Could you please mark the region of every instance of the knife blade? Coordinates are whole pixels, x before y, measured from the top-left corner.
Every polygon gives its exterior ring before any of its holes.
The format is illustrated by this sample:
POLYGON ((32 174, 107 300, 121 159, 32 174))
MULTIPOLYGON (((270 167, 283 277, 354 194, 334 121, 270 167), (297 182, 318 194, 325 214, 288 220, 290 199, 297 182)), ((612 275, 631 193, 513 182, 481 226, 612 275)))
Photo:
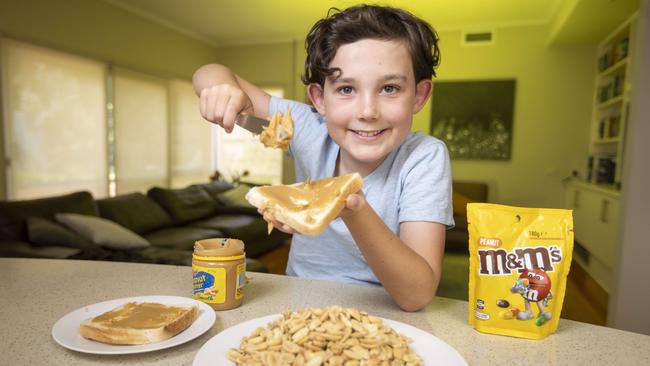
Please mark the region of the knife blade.
POLYGON ((239 114, 235 119, 235 124, 239 125, 252 133, 257 135, 261 134, 265 127, 268 127, 269 123, 269 120, 264 119, 256 117, 252 115, 243 114, 239 114))

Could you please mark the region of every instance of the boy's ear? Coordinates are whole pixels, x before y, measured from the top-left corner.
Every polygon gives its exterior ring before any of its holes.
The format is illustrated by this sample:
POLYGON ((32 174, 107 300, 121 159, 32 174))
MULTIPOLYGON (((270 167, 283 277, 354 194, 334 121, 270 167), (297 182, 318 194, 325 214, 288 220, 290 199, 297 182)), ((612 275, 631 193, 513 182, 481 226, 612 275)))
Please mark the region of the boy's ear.
POLYGON ((414 114, 420 111, 426 103, 431 95, 433 86, 431 80, 427 79, 419 81, 416 87, 416 91, 414 107, 414 114))
POLYGON ((319 84, 315 83, 308 84, 307 91, 308 95, 315 109, 323 116, 325 115, 324 100, 324 93, 323 89, 319 84))

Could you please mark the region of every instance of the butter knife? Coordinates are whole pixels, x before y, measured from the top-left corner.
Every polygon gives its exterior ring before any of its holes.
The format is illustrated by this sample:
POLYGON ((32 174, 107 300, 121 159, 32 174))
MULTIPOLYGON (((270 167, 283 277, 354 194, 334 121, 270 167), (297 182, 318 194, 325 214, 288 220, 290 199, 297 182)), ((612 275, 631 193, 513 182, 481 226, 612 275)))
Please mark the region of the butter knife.
POLYGON ((252 115, 243 114, 239 114, 235 119, 235 124, 239 125, 252 133, 257 135, 261 134, 265 127, 268 127, 269 123, 269 120, 264 119, 256 117, 252 115))

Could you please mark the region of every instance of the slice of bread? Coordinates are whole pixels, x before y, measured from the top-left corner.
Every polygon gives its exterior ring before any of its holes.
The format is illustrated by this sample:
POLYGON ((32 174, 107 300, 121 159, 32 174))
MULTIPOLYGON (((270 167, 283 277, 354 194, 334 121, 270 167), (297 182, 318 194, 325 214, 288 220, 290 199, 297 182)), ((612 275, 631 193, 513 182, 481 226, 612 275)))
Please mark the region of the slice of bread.
POLYGON ((198 315, 198 306, 183 307, 177 306, 169 306, 157 303, 129 302, 119 307, 88 320, 80 324, 80 333, 82 337, 109 344, 124 345, 135 345, 159 342, 172 337, 189 327, 196 319, 198 315))
POLYGON ((268 212, 274 219, 291 227, 299 233, 312 236, 319 235, 327 226, 333 220, 337 217, 345 205, 345 201, 349 195, 360 190, 363 185, 363 178, 357 173, 341 176, 287 185, 278 185, 254 187, 250 189, 246 196, 249 203, 268 212))

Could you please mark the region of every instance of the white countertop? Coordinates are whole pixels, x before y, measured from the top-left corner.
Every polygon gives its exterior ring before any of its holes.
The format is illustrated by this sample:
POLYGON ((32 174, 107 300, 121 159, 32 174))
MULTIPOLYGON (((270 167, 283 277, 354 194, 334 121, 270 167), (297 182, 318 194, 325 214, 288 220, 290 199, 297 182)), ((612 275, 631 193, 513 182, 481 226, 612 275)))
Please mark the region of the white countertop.
POLYGON ((247 273, 252 281, 245 289, 244 305, 236 309, 218 312, 215 324, 207 333, 188 343, 164 350, 141 354, 113 356, 91 355, 68 350, 58 345, 51 336, 52 327, 59 318, 83 306, 114 299, 137 296, 154 295, 192 296, 192 273, 190 267, 93 261, 0 258, 0 364, 15 365, 30 364, 77 365, 96 364, 106 365, 123 364, 189 365, 202 345, 225 328, 253 318, 306 307, 322 307, 332 305, 358 308, 374 315, 410 324, 431 333, 458 350, 470 365, 650 365, 650 336, 644 335, 562 319, 556 334, 538 341, 484 334, 475 331, 467 322, 467 302, 437 297, 423 312, 411 313, 400 311, 383 289, 259 273, 247 273))

